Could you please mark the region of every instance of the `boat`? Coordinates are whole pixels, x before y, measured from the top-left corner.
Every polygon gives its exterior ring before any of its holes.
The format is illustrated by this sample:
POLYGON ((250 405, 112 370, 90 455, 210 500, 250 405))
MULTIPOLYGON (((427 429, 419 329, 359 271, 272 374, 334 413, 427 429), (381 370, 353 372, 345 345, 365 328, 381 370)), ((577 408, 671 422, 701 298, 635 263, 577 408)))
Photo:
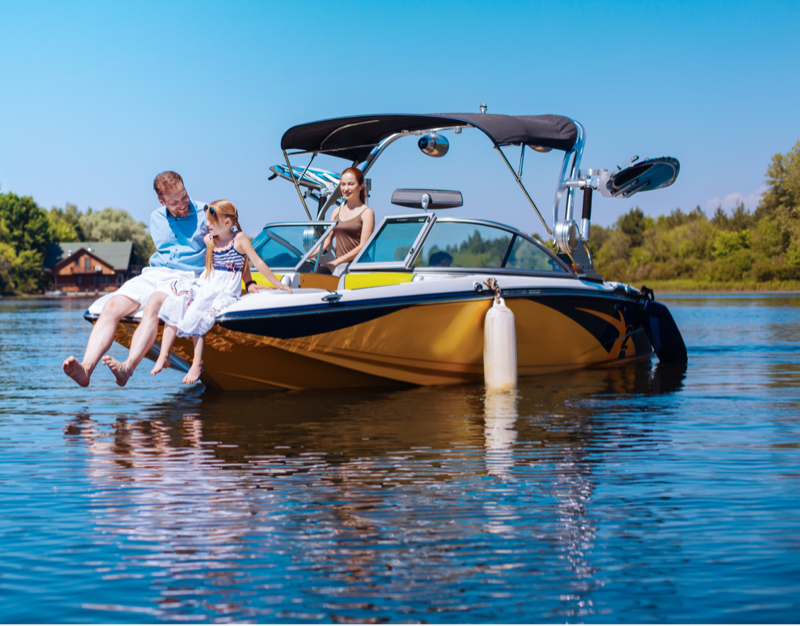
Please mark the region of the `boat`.
MULTIPOLYGON (((484 319, 499 290, 516 319, 518 375, 529 376, 589 367, 605 367, 656 356, 665 363, 686 363, 686 347, 668 308, 654 299, 652 291, 604 280, 595 269, 589 245, 593 191, 618 199, 672 185, 681 167, 675 158, 634 159, 615 170, 580 169, 586 134, 580 122, 557 115, 517 116, 488 114, 482 105, 480 113, 358 116, 324 120, 291 127, 280 140, 285 163, 272 168, 273 175, 294 184, 307 220, 269 223, 253 241, 254 249, 295 294, 269 289, 246 295, 221 313, 207 337, 202 383, 218 390, 299 389, 413 385, 449 385, 483 380, 484 319), (341 197, 336 174, 310 167, 320 153, 336 157, 366 173, 395 141, 415 138, 422 153, 441 159, 462 132, 482 132, 510 170, 512 179, 543 224, 550 241, 545 242, 517 228, 490 220, 454 217, 451 212, 464 204, 460 190, 399 188, 390 197, 399 213, 383 218, 347 273, 338 278, 315 271, 329 258, 316 252, 335 223, 326 217, 341 197), (526 155, 557 151, 563 153, 549 224, 522 182, 526 155), (304 167, 290 163, 302 154, 310 158, 304 167), (519 163, 514 167, 508 154, 519 149, 519 163), (578 193, 582 193, 580 225, 577 216, 578 193)), ((178 340, 173 351, 172 366, 188 370, 193 350, 188 340, 178 340)), ((115 340, 128 348, 139 319, 135 316, 121 321, 115 340)), ((86 310, 86 320, 96 321, 105 297, 86 310)), ((161 334, 147 357, 157 359, 161 334)))

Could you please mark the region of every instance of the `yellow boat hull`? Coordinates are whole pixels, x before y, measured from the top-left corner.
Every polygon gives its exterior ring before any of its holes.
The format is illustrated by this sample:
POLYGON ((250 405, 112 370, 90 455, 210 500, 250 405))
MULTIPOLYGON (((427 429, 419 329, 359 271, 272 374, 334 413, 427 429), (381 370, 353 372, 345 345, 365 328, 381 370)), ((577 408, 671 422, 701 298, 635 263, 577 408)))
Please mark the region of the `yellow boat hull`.
MULTIPOLYGON (((247 332, 216 326, 207 335, 202 381, 210 387, 222 390, 293 389, 410 385, 441 385, 483 380, 483 354, 484 318, 493 300, 475 300, 411 305, 336 329, 298 337, 267 336, 274 323, 269 320, 258 322, 264 332, 247 332)), ((650 357, 652 350, 643 329, 629 310, 619 310, 611 300, 582 298, 567 306, 544 302, 529 297, 507 298, 506 303, 515 315, 516 324, 519 376, 529 376, 650 357)), ((193 350, 190 341, 178 339, 172 352, 179 367, 191 362, 193 350)), ((134 321, 122 321, 116 340, 128 348, 136 325, 134 321)), ((297 322, 313 331, 314 324, 305 319, 297 322)), ((155 359, 159 344, 148 356, 155 359)))

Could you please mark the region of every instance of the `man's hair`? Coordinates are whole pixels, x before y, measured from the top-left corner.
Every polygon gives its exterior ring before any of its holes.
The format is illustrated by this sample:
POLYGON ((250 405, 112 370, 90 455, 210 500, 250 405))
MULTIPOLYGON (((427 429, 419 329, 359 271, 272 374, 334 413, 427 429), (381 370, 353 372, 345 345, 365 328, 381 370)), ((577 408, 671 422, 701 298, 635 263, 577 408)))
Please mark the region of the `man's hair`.
POLYGON ((180 175, 173 171, 165 171, 155 176, 153 187, 159 198, 163 198, 164 193, 165 193, 183 185, 183 181, 180 175))
POLYGON ((429 258, 429 266, 432 267, 438 266, 440 264, 444 261, 448 262, 448 266, 452 263, 453 259, 452 255, 445 251, 438 251, 431 254, 429 258))

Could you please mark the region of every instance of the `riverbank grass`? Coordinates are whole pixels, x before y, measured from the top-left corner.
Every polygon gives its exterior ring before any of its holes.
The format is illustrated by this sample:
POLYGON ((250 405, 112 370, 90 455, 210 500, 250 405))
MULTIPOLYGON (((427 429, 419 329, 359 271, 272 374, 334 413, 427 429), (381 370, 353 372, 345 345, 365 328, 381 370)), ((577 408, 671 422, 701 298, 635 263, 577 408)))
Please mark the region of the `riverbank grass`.
POLYGON ((644 285, 658 293, 677 292, 729 292, 733 293, 744 292, 800 292, 800 280, 778 280, 759 282, 753 280, 729 282, 689 279, 672 279, 670 280, 646 280, 631 286, 640 287, 644 285))

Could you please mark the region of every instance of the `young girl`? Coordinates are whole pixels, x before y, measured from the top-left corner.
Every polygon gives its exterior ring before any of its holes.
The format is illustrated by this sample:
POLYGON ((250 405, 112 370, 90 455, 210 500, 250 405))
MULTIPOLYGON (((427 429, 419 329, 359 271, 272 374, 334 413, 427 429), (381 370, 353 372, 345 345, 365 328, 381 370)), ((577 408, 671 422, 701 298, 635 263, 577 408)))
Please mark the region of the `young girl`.
POLYGON ((182 382, 188 384, 197 382, 203 370, 203 356, 206 334, 214 324, 217 313, 237 301, 242 290, 242 270, 247 258, 276 289, 292 292, 290 287, 282 284, 255 252, 249 239, 242 231, 235 206, 229 200, 218 200, 210 204, 207 211, 208 233, 205 240, 207 245, 206 270, 198 281, 175 280, 170 284, 173 294, 163 303, 158 315, 166 324, 162 339, 160 355, 151 373, 155 375, 169 365, 169 355, 176 337, 192 337, 194 344, 194 354, 192 366, 182 382))

